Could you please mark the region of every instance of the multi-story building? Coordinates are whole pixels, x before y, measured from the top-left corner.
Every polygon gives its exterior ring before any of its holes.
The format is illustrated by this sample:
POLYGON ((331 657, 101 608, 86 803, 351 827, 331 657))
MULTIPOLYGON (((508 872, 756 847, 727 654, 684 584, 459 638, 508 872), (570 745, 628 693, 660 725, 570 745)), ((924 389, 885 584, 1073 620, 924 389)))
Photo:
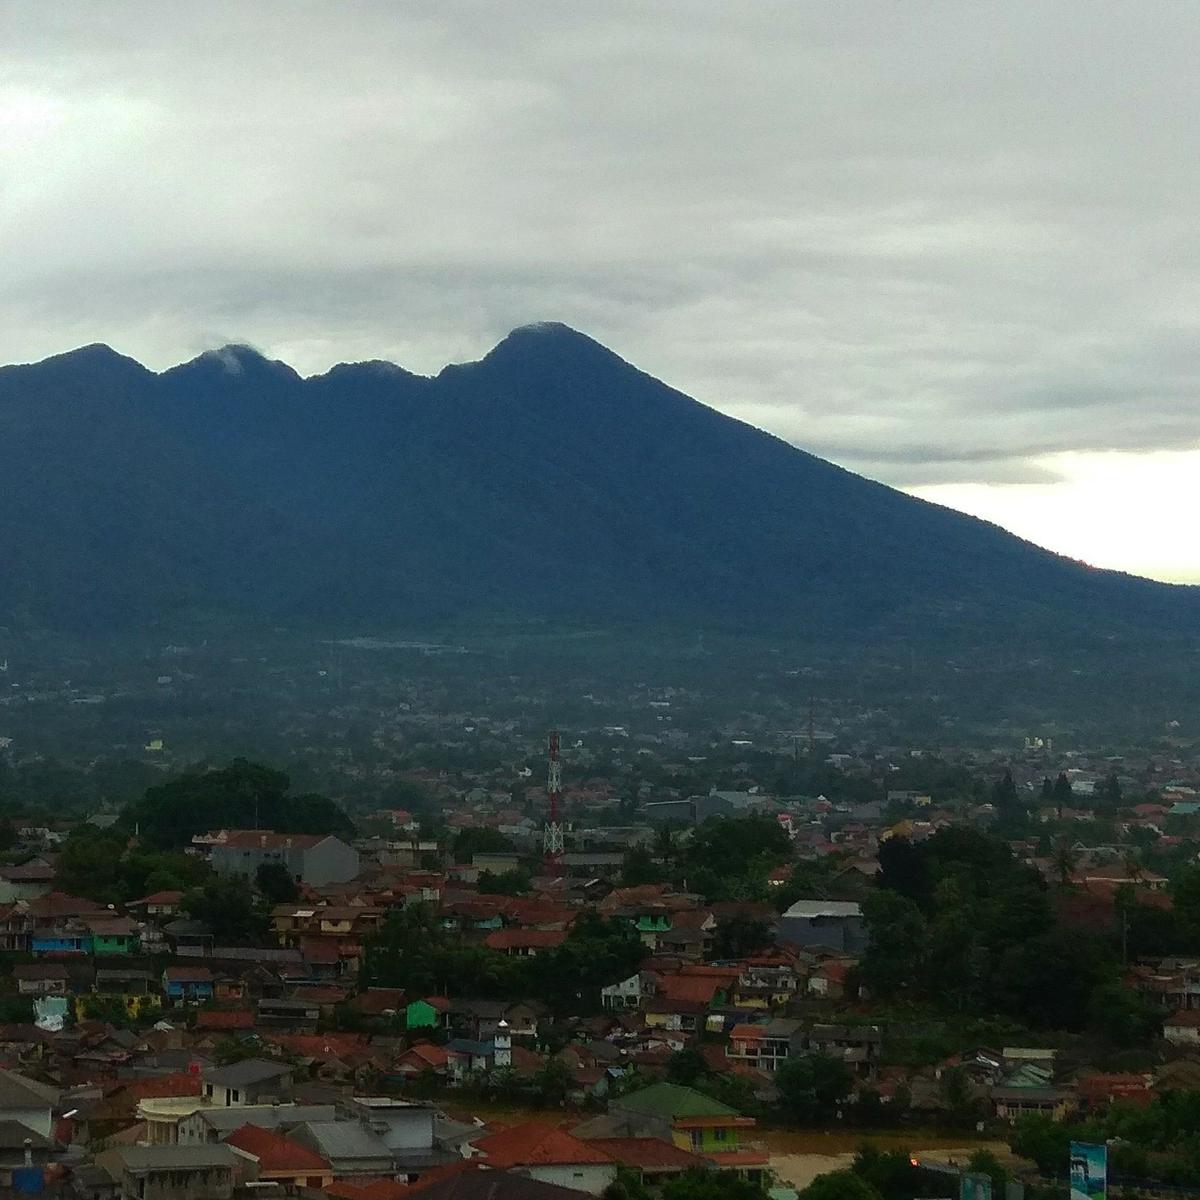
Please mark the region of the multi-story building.
POLYGON ((207 849, 213 870, 218 874, 253 878, 261 865, 282 865, 296 882, 318 887, 334 883, 344 883, 355 879, 360 871, 360 856, 354 848, 334 835, 287 834, 266 830, 221 830, 216 833, 194 838, 194 843, 207 849))

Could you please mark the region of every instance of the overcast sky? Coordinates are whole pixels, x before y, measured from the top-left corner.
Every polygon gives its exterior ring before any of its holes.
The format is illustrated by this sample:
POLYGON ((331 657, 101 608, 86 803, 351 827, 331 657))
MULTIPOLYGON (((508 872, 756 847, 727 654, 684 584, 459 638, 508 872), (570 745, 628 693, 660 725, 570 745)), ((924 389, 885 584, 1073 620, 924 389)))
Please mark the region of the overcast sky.
POLYGON ((1085 0, 919 3, 515 2, 431 3, 8 0, 0 8, 0 361, 23 361, 100 340, 158 369, 228 341, 247 341, 309 373, 349 359, 389 358, 421 372, 480 355, 511 327, 539 319, 564 320, 691 395, 865 474, 980 514, 1067 554, 1164 578, 1200 581, 1200 348, 1195 327, 1200 308, 1200 3, 1085 0))

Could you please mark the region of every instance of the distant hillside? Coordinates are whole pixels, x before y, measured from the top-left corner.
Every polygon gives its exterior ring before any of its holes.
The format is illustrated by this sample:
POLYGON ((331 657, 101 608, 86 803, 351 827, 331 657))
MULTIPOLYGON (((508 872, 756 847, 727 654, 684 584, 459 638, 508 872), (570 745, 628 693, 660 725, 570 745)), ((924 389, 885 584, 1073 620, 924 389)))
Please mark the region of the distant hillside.
POLYGON ((582 334, 555 324, 519 328, 482 359, 423 379, 387 363, 346 364, 310 380, 243 347, 226 347, 158 375, 100 345, 0 371, 0 525, 6 530, 0 625, 106 632, 157 620, 263 618, 311 622, 334 629, 384 627, 407 619, 501 615, 656 622, 683 619, 820 634, 931 631, 952 626, 1001 634, 1023 629, 1200 631, 1200 592, 1088 568, 1030 545, 984 522, 923 502, 852 474, 700 404, 639 371, 582 334))

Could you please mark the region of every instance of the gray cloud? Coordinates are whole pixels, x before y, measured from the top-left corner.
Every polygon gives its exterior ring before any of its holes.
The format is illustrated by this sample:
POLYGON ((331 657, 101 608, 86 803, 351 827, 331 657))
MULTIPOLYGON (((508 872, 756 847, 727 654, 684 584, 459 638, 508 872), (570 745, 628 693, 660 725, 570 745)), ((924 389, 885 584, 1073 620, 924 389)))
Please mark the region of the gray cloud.
POLYGON ((1170 3, 863 3, 556 3, 211 3, 15 0, 0 14, 0 361, 26 360, 99 339, 160 368, 224 341, 248 341, 310 373, 343 359, 390 358, 418 371, 477 356, 513 325, 552 317, 582 328, 682 391, 893 484, 1047 481, 1054 473, 1035 459, 1065 449, 1152 449, 1200 443, 1199 230, 1190 211, 1198 188, 1200 8, 1170 3))

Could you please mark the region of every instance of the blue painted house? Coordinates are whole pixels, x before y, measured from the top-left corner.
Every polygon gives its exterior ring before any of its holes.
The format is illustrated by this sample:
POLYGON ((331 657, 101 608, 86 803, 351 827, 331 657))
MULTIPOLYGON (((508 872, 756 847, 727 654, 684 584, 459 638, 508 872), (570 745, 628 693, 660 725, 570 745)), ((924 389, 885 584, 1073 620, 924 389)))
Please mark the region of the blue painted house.
POLYGON ((35 930, 30 936, 30 949, 34 955, 87 955, 91 948, 91 932, 83 927, 75 929, 71 928, 35 930))
POLYGON ((211 970, 202 966, 176 966, 165 967, 162 977, 162 988, 165 999, 170 1003, 187 1002, 202 1002, 213 998, 215 980, 211 970))

